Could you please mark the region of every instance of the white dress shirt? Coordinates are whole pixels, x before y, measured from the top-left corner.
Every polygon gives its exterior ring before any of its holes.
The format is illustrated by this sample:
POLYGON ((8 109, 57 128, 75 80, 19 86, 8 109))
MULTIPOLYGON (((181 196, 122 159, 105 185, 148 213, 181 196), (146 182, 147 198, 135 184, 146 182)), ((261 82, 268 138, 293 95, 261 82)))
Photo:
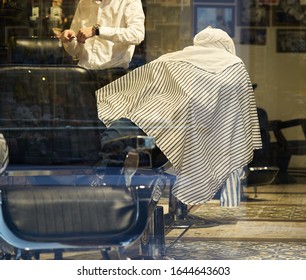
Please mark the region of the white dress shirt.
POLYGON ((64 47, 69 54, 77 58, 79 66, 89 69, 99 69, 116 68, 118 67, 127 69, 132 58, 136 45, 140 44, 144 39, 145 30, 144 25, 145 18, 142 6, 141 0, 104 0, 100 1, 90 0, 80 0, 78 5, 70 28, 77 33, 81 28, 90 27, 96 24, 100 25, 99 31, 100 35, 87 39, 84 44, 78 43, 75 39, 72 42, 64 43, 64 47))

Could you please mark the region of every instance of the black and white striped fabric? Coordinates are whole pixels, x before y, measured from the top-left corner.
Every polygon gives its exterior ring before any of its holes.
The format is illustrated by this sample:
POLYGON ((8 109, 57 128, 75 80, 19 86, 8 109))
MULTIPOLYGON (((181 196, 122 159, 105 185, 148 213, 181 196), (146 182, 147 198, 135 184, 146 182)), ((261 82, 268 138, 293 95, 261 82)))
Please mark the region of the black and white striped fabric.
POLYGON ((0 175, 2 175, 6 169, 7 166, 9 161, 8 147, 5 139, 3 135, 3 134, 0 133, 0 175))
POLYGON ((173 189, 173 195, 184 203, 189 205, 202 204, 210 200, 223 185, 232 173, 246 165, 252 160, 254 149, 262 148, 254 95, 248 74, 243 63, 237 63, 228 67, 220 73, 211 73, 185 61, 166 61, 155 61, 140 67, 100 89, 96 92, 98 113, 99 118, 108 126, 113 122, 121 118, 129 119, 142 129, 146 134, 155 137, 157 145, 175 168, 177 175, 177 179, 173 189))

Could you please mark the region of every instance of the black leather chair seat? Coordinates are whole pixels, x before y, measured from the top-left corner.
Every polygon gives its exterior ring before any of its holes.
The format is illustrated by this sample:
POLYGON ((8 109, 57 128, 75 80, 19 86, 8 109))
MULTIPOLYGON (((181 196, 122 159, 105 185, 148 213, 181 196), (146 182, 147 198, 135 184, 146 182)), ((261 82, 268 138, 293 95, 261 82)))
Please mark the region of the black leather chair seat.
POLYGON ((2 210, 5 221, 10 230, 18 237, 24 240, 39 242, 60 242, 68 244, 81 243, 90 245, 99 244, 104 244, 117 245, 138 238, 145 228, 146 224, 148 210, 147 209, 149 197, 136 200, 134 199, 135 193, 129 192, 124 188, 100 187, 75 187, 77 186, 41 187, 37 186, 31 187, 14 187, 11 186, 2 188, 2 210))

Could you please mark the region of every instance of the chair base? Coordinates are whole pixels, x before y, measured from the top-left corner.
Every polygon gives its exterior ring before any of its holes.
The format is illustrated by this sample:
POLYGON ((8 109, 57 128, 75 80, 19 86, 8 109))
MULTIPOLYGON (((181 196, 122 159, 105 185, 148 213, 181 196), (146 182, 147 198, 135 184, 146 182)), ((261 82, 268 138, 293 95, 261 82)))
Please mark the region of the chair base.
POLYGON ((212 227, 220 225, 220 223, 216 221, 210 221, 189 213, 190 210, 186 204, 184 204, 173 197, 170 190, 169 208, 169 212, 164 216, 165 232, 167 233, 173 229, 184 229, 170 244, 166 249, 166 251, 179 241, 189 229, 194 228, 205 228, 212 227))

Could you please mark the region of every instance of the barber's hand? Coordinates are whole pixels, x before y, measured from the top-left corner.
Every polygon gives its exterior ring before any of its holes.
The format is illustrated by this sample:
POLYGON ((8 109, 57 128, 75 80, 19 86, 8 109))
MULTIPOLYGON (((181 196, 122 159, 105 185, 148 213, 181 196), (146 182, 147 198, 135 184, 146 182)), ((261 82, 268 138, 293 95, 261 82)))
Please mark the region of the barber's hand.
POLYGON ((87 27, 80 29, 77 34, 76 36, 78 43, 85 43, 86 39, 90 38, 94 36, 92 27, 87 27))
POLYGON ((71 42, 76 36, 74 31, 69 29, 70 30, 65 30, 61 33, 60 38, 63 43, 71 42))

